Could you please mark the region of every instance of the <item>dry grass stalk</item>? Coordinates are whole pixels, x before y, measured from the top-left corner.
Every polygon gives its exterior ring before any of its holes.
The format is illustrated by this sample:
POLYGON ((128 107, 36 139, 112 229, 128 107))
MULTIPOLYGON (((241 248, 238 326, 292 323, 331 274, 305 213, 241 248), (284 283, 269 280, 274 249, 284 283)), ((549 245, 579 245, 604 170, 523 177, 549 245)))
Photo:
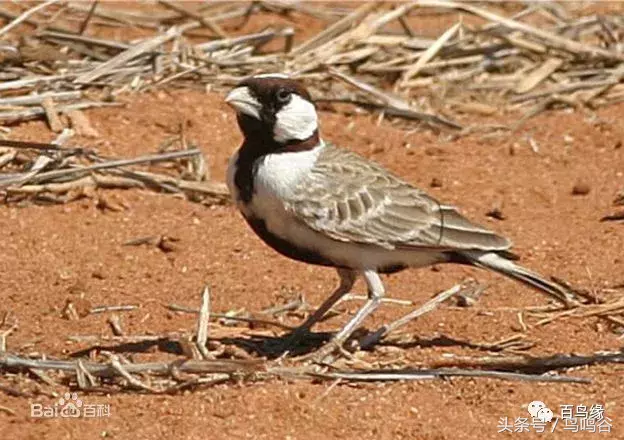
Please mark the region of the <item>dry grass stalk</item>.
POLYGON ((294 48, 291 52, 292 55, 299 55, 316 49, 329 41, 334 39, 351 28, 354 24, 359 22, 372 11, 377 7, 373 2, 368 2, 355 10, 350 14, 332 25, 314 37, 294 48))
POLYGON ((461 25, 460 23, 457 23, 443 33, 418 59, 415 64, 411 67, 403 74, 402 83, 403 86, 410 80, 417 75, 426 64, 433 59, 448 41, 455 36, 461 25))
MULTIPOLYGON (((493 11, 497 5, 478 6, 473 4, 435 0, 421 0, 392 7, 370 1, 347 13, 332 6, 316 6, 267 1, 237 8, 217 7, 207 9, 163 1, 164 8, 148 14, 109 5, 72 3, 57 11, 60 18, 81 12, 79 30, 45 24, 32 13, 23 22, 37 25, 40 29, 31 37, 56 52, 69 51, 67 62, 47 64, 44 69, 49 75, 41 76, 40 61, 12 66, 10 80, 0 83, 0 102, 13 107, 0 111, 0 121, 13 122, 42 117, 45 113, 39 97, 50 93, 59 114, 115 102, 81 101, 76 94, 91 88, 111 87, 114 96, 128 90, 146 91, 156 86, 195 87, 199 83, 218 90, 256 72, 285 71, 309 78, 316 97, 327 101, 336 100, 335 90, 346 75, 352 79, 351 84, 367 85, 369 89, 386 94, 393 87, 401 92, 389 105, 386 99, 370 104, 358 100, 352 103, 390 116, 431 123, 438 126, 458 128, 461 124, 438 115, 436 93, 442 93, 453 105, 440 108, 461 113, 474 113, 486 117, 509 104, 559 97, 558 105, 575 101, 592 108, 624 100, 618 85, 623 78, 624 55, 617 49, 621 44, 613 28, 624 21, 619 17, 573 17, 569 12, 565 20, 546 14, 552 26, 536 26, 528 23, 545 10, 532 4, 509 18, 493 11), (251 15, 259 11, 281 12, 295 10, 333 22, 321 32, 289 51, 295 29, 269 29, 251 34, 226 37, 218 23, 222 20, 251 15), (409 15, 416 8, 423 10, 432 8, 457 20, 457 11, 467 12, 486 21, 481 27, 456 24, 436 38, 422 38, 409 24, 409 15), (117 26, 137 26, 154 30, 154 35, 138 42, 123 42, 87 36, 82 33, 93 16, 112 22, 117 26), (189 46, 182 36, 200 27, 211 29, 219 38, 189 46), (262 46, 271 39, 285 38, 285 52, 262 53, 262 46), (472 104, 486 100, 494 90, 502 101, 483 112, 472 104), (40 90, 40 95, 2 97, 2 92, 40 90), (399 24, 405 35, 398 35, 387 29, 393 23, 399 24), (337 66, 331 74, 324 73, 326 66, 337 66), (578 31, 578 40, 569 37, 574 30, 578 31), (423 94, 419 87, 426 87, 432 92, 423 94), (511 72, 505 75, 496 72, 501 69, 511 72), (182 23, 171 28, 172 21, 182 23), (584 94, 572 95, 586 89, 584 94)), ((14 23, 19 16, 0 9, 0 14, 14 23)), ((51 122, 58 131, 61 125, 51 122)), ((552 108, 546 104, 540 111, 552 108)))
POLYGON ((531 90, 546 79, 553 73, 563 64, 563 60, 558 58, 553 57, 548 59, 534 70, 526 76, 522 78, 516 87, 514 92, 518 94, 522 94, 531 90))
POLYGON ((371 347, 380 341, 390 333, 423 315, 432 311, 442 303, 453 296, 459 293, 463 288, 461 284, 458 284, 449 289, 438 294, 417 309, 401 318, 389 324, 383 326, 376 331, 370 334, 360 342, 361 347, 365 349, 371 347))
POLYGON ((620 62, 624 61, 624 54, 617 53, 594 46, 590 46, 552 33, 536 27, 531 26, 521 22, 503 17, 489 11, 470 4, 441 0, 417 0, 417 3, 422 6, 438 7, 443 8, 451 8, 465 11, 481 17, 489 21, 499 23, 508 28, 523 32, 541 39, 547 44, 557 49, 563 50, 577 56, 587 56, 591 58, 600 58, 620 62))
POLYGON ((58 2, 60 0, 49 0, 40 4, 39 4, 23 13, 1 29, 0 30, 0 36, 1 36, 8 32, 12 29, 28 19, 28 17, 53 4, 58 2))
MULTIPOLYGON (((0 368, 10 371, 35 370, 42 374, 46 371, 63 373, 65 377, 74 378, 86 387, 99 381, 120 378, 126 381, 121 383, 122 389, 136 389, 151 393, 177 392, 181 389, 196 385, 211 385, 225 381, 237 381, 243 378, 254 382, 275 378, 294 380, 323 379, 333 381, 340 378, 343 382, 420 380, 443 379, 450 377, 475 377, 544 382, 566 382, 589 383, 589 379, 548 374, 544 373, 577 366, 599 363, 620 363, 624 361, 621 353, 604 353, 587 356, 576 356, 560 355, 545 359, 534 359, 518 356, 498 358, 461 358, 436 361, 445 367, 424 369, 404 368, 378 370, 333 368, 330 372, 320 370, 313 365, 283 366, 275 362, 259 360, 179 360, 171 362, 131 363, 122 363, 119 356, 109 355, 110 361, 101 363, 81 361, 78 365, 73 361, 30 359, 6 353, 0 353, 0 368), (148 379, 150 383, 137 379, 137 373, 148 379), (467 369, 456 365, 475 365, 479 367, 467 369), (169 381, 158 381, 157 377, 168 377, 169 381), (168 384, 164 386, 153 386, 158 382, 168 384)), ((59 385, 48 378, 50 384, 59 385)))
POLYGON ((440 360, 432 364, 437 367, 447 367, 451 366, 455 367, 472 368, 495 368, 501 371, 522 371, 530 373, 542 374, 557 369, 566 369, 583 366, 599 364, 620 363, 624 363, 624 353, 620 352, 600 352, 588 355, 569 354, 563 355, 559 354, 542 358, 523 355, 499 357, 455 357, 451 359, 440 360))
POLYGON ((53 101, 50 97, 47 97, 42 100, 41 105, 45 112, 48 123, 50 128, 53 132, 58 133, 62 132, 64 128, 64 124, 60 120, 59 113, 53 101))
POLYGON ((173 26, 165 33, 149 39, 129 48, 125 51, 107 61, 96 68, 76 78, 75 83, 87 83, 95 81, 97 79, 123 65, 138 56, 155 49, 159 46, 175 38, 180 34, 181 30, 173 26))
POLYGON ((208 326, 210 318, 210 291, 208 286, 205 286, 202 295, 202 299, 197 321, 196 340, 196 344, 199 351, 202 355, 204 359, 211 359, 212 357, 206 347, 208 336, 208 326))
POLYGON ((82 148, 63 148, 57 144, 0 140, 0 145, 6 145, 12 149, 0 155, 0 169, 10 171, 0 173, 0 193, 10 197, 36 197, 44 194, 65 196, 58 202, 67 202, 83 196, 90 196, 87 190, 91 188, 119 188, 123 189, 138 188, 149 188, 171 192, 179 192, 188 196, 190 200, 211 203, 224 203, 230 198, 225 184, 198 180, 197 173, 205 174, 201 167, 195 170, 195 163, 202 164, 196 158, 201 155, 201 150, 194 148, 143 156, 131 159, 111 160, 99 157, 95 152, 82 148), (163 174, 127 169, 131 165, 151 165, 164 162, 175 162, 179 160, 192 161, 186 167, 196 171, 190 177, 183 167, 176 167, 180 175, 163 174), (33 164, 30 166, 24 155, 30 156, 33 164), (20 155, 16 154, 19 149, 25 152, 20 155))
POLYGON ((208 17, 203 16, 195 11, 193 11, 190 7, 184 6, 178 3, 162 0, 160 0, 159 3, 166 7, 192 19, 197 21, 204 26, 208 28, 217 35, 222 38, 227 38, 227 34, 225 32, 215 21, 208 17))

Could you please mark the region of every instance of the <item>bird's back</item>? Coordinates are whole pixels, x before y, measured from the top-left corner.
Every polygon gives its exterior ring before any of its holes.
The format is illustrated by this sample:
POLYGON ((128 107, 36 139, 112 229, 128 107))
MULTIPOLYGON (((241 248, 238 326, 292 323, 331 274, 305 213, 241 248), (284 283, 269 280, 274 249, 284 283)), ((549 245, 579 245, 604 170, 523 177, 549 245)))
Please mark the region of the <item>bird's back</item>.
POLYGON ((294 190, 293 195, 286 203, 297 218, 311 228, 338 241, 377 245, 389 249, 403 249, 432 248, 444 250, 465 250, 504 251, 512 245, 507 239, 466 219, 454 207, 442 204, 419 189, 391 173, 379 165, 353 152, 328 144, 319 155, 313 168, 294 190))

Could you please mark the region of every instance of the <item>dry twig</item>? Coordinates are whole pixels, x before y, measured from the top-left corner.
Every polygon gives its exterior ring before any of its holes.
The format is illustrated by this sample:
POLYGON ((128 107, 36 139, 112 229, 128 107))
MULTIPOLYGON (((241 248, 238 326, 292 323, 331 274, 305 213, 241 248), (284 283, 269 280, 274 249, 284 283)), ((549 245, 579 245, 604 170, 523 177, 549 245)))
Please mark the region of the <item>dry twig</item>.
POLYGON ((206 347, 208 335, 208 326, 210 318, 210 291, 208 286, 205 286, 202 293, 202 299, 197 321, 196 342, 197 347, 204 359, 211 359, 212 357, 206 347))
POLYGON ((458 284, 447 290, 438 294, 423 305, 417 309, 401 318, 387 325, 382 326, 376 331, 370 334, 360 342, 361 348, 366 349, 371 347, 376 344, 391 332, 397 329, 411 321, 433 310, 443 302, 462 291, 462 285, 458 284))

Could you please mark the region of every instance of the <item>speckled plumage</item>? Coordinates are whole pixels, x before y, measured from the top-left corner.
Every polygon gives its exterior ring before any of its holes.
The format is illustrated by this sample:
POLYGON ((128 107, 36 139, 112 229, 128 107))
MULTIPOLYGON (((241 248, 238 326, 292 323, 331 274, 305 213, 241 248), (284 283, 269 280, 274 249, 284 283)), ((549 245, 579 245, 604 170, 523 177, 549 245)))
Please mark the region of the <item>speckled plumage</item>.
POLYGON ((500 251, 507 250, 511 245, 507 239, 471 222, 461 215, 454 207, 441 204, 421 190, 392 174, 380 166, 350 151, 328 144, 319 155, 314 167, 301 180, 289 198, 284 200, 285 207, 298 221, 302 221, 309 227, 338 241, 373 245, 393 250, 467 250, 500 251))

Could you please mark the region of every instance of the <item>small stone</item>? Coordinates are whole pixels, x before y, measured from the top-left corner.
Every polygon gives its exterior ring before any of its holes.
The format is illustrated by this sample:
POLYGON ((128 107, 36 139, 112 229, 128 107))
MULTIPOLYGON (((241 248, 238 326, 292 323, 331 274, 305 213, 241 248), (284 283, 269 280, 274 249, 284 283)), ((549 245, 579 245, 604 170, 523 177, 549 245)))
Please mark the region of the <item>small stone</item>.
POLYGON ((458 295, 456 300, 457 302, 457 306, 462 307, 471 307, 476 304, 476 300, 473 298, 467 295, 460 295, 462 294, 458 295))
POLYGON ((371 154, 380 154, 385 152, 385 148, 381 145, 374 145, 374 144, 370 146, 371 150, 371 154))
POLYGON ((443 186, 442 180, 437 177, 433 177, 430 183, 430 187, 435 188, 439 188, 443 186))
POLYGON ((586 195, 590 193, 591 189, 590 185, 587 182, 580 180, 573 186, 572 191, 572 195, 586 195))
POLYGON ((504 220, 506 217, 502 211, 502 208, 498 206, 495 206, 487 212, 486 211, 486 216, 499 220, 504 220))
POLYGON ((156 246, 162 251, 166 253, 172 252, 177 250, 178 249, 176 245, 173 243, 179 241, 179 239, 165 236, 160 236, 157 241, 156 246))
POLYGON ((429 146, 425 148, 425 154, 428 156, 437 156, 444 155, 445 151, 442 147, 438 146, 429 146))
POLYGON ((104 280, 106 277, 104 273, 100 270, 96 270, 92 272, 91 277, 95 279, 102 280, 104 280))

